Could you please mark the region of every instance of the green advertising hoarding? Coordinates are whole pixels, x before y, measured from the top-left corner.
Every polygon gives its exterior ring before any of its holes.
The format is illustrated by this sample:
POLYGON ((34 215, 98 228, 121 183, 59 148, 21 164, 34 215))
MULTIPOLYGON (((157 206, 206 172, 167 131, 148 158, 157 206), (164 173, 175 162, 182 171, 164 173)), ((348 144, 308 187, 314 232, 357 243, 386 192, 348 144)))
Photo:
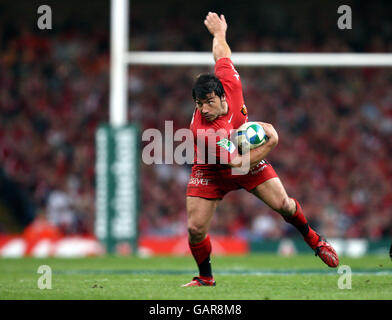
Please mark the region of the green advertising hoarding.
POLYGON ((139 195, 140 148, 139 143, 139 132, 137 127, 133 125, 129 125, 118 127, 112 127, 108 125, 101 125, 96 132, 96 194, 95 235, 105 247, 108 253, 116 253, 128 247, 133 252, 137 251, 138 229, 139 195))

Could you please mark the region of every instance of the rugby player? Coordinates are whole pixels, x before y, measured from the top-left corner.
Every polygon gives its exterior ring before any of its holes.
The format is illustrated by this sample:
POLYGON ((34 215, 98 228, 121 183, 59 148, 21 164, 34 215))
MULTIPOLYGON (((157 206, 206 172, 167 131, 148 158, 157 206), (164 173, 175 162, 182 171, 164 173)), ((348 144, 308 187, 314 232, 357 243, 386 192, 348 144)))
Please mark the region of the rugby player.
POLYGON ((253 194, 282 216, 284 220, 299 230, 305 241, 320 259, 330 267, 337 267, 339 263, 338 257, 332 246, 321 236, 310 227, 297 200, 288 196, 278 176, 271 165, 264 158, 278 145, 278 134, 271 124, 260 122, 269 140, 263 145, 250 151, 247 158, 239 152, 227 137, 217 136, 214 142, 216 150, 214 154, 216 160, 215 164, 199 162, 200 151, 197 143, 200 138, 197 131, 211 129, 215 131, 223 129, 227 132, 238 127, 248 120, 247 112, 242 93, 242 87, 240 77, 233 65, 231 59, 231 50, 226 41, 227 24, 224 16, 209 12, 204 23, 213 38, 212 51, 215 62, 215 75, 203 74, 197 78, 192 91, 192 95, 196 105, 190 127, 193 133, 195 141, 195 157, 189 182, 188 182, 186 203, 187 209, 187 222, 190 250, 199 268, 199 275, 183 286, 215 286, 216 282, 213 277, 210 260, 211 248, 211 242, 208 233, 211 220, 218 204, 228 192, 242 188, 253 194), (250 169, 246 175, 233 174, 232 169, 244 166, 244 161, 248 161, 250 169), (221 160, 223 154, 227 161, 225 165, 221 160))

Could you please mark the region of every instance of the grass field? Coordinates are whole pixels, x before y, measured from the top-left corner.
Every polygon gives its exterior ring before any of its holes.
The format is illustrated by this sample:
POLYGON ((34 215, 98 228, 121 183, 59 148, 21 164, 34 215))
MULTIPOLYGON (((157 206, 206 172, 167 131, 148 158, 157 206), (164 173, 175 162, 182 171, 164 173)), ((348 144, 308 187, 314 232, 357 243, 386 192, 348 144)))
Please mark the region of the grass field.
POLYGON ((45 259, 28 258, 18 259, 0 259, 0 299, 77 299, 122 299, 141 300, 160 299, 189 300, 229 299, 233 300, 318 299, 392 299, 392 263, 388 256, 368 256, 356 259, 341 257, 341 265, 349 265, 352 270, 352 289, 338 289, 338 280, 341 275, 337 273, 337 269, 331 269, 323 265, 319 259, 311 255, 288 257, 282 257, 275 255, 250 255, 239 257, 214 257, 212 261, 217 287, 180 288, 182 284, 189 282, 196 273, 196 267, 191 257, 160 257, 148 258, 126 257, 105 257, 74 259, 49 258, 45 259), (37 283, 40 276, 37 272, 39 265, 49 265, 52 271, 52 289, 39 290, 37 283))

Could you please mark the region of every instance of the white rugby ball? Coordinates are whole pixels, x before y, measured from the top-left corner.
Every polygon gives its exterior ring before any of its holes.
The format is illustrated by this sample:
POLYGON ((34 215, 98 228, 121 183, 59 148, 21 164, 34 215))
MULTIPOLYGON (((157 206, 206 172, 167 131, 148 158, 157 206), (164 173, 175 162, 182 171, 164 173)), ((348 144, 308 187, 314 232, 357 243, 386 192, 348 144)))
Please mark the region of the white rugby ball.
POLYGON ((234 142, 238 149, 243 153, 245 153, 264 144, 268 139, 262 126, 257 122, 246 122, 239 127, 236 132, 234 138, 234 142))

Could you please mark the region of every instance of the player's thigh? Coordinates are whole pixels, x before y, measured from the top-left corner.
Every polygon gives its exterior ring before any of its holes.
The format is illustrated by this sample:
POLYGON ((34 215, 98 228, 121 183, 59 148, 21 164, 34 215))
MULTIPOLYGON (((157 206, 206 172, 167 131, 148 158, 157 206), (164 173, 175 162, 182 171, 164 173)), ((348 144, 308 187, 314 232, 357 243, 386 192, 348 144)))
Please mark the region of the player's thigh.
POLYGON ((271 208, 276 211, 282 214, 290 214, 294 213, 295 209, 295 203, 293 199, 289 198, 285 189, 281 181, 278 177, 276 177, 266 181, 250 191, 252 193, 264 202, 271 208))
POLYGON ((188 228, 204 229, 208 229, 210 223, 219 201, 219 199, 207 199, 205 198, 188 196, 186 199, 187 215, 188 224, 188 228))

